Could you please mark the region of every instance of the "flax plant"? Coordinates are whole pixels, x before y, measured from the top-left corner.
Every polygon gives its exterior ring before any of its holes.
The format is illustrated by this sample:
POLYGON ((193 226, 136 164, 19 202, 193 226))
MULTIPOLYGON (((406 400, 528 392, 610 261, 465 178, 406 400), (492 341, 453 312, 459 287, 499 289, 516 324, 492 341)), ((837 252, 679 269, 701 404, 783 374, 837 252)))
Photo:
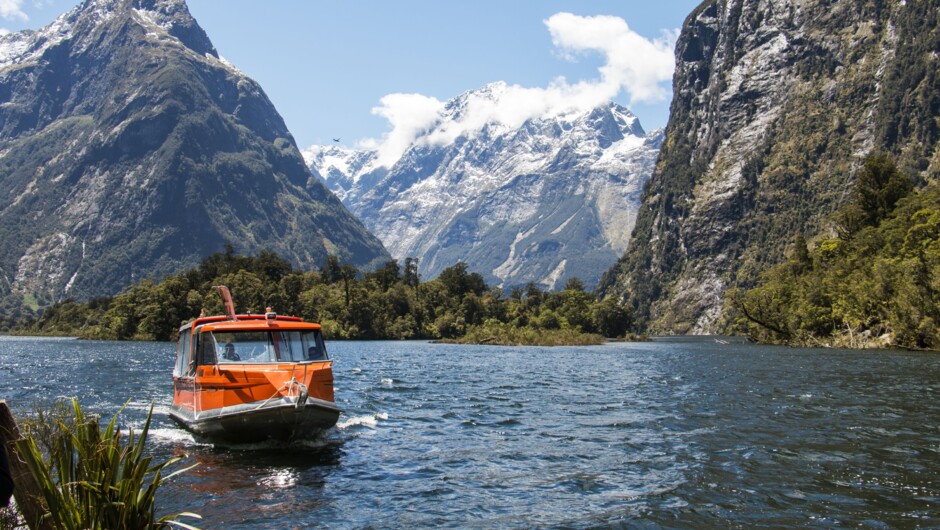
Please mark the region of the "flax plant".
POLYGON ((42 517, 56 528, 65 530, 110 529, 160 529, 175 526, 187 529, 195 528, 176 519, 180 517, 200 517, 194 513, 181 513, 155 518, 155 499, 158 488, 168 479, 195 466, 179 470, 164 476, 163 472, 182 458, 176 457, 162 463, 152 464, 152 457, 143 455, 152 416, 152 404, 142 431, 138 435, 131 428, 124 437, 116 424, 119 411, 102 431, 97 416, 84 414, 77 400, 72 398, 72 417, 61 420, 54 417, 51 431, 31 433, 17 443, 20 453, 36 478, 48 510, 42 517), (37 443, 37 436, 46 451, 46 457, 37 443))

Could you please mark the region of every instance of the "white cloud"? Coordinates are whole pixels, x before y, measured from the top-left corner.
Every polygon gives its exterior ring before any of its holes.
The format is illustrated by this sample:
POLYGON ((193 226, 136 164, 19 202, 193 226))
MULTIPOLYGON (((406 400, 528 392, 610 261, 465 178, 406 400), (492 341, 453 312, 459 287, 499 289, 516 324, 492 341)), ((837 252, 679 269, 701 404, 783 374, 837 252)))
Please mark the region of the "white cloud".
POLYGON ((564 51, 578 52, 599 51, 605 56, 605 63, 599 70, 601 77, 597 84, 617 94, 623 88, 629 93, 631 102, 654 102, 663 100, 667 94, 661 83, 671 80, 674 67, 673 49, 676 37, 675 33, 666 33, 661 39, 649 40, 632 31, 623 19, 611 16, 580 17, 569 13, 558 13, 545 21, 551 34, 553 43, 564 51))
POLYGON ((0 18, 9 19, 17 19, 25 21, 28 20, 28 17, 21 7, 23 3, 23 0, 0 0, 0 18))
POLYGON ((392 130, 384 136, 381 142, 367 141, 360 144, 361 147, 377 148, 379 152, 376 163, 381 166, 390 166, 395 162, 414 140, 437 120, 444 104, 435 98, 417 94, 394 93, 384 96, 380 101, 381 106, 372 109, 372 113, 386 118, 392 126, 392 130))
POLYGON ((471 133, 493 122, 516 128, 535 116, 556 116, 585 111, 612 100, 625 90, 631 103, 663 101, 669 93, 662 83, 670 82, 675 68, 673 50, 678 31, 664 32, 662 38, 650 40, 632 31, 622 18, 610 16, 583 17, 567 13, 558 13, 544 21, 552 37, 553 44, 566 56, 573 59, 580 53, 600 52, 605 62, 598 70, 599 78, 570 83, 563 77, 558 77, 546 87, 531 88, 499 82, 487 86, 485 90, 468 93, 465 110, 458 116, 443 117, 444 104, 437 99, 417 94, 391 94, 384 97, 372 112, 389 120, 392 130, 380 140, 371 140, 360 143, 361 147, 377 148, 380 153, 377 163, 386 167, 394 164, 411 144, 417 141, 434 145, 446 145, 461 135, 471 133), (434 133, 425 134, 433 125, 434 133))
POLYGON ((5 28, 0 28, 0 36, 3 36, 8 34, 12 31, 5 28))

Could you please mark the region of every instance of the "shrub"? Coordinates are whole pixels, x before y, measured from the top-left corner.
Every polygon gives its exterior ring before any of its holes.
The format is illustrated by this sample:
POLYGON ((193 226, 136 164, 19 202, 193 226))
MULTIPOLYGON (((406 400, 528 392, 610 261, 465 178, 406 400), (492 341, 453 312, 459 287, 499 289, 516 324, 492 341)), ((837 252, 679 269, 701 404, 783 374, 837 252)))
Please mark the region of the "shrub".
POLYGON ((48 511, 42 518, 62 530, 109 529, 157 529, 170 527, 195 528, 175 519, 183 516, 199 518, 196 514, 182 513, 155 518, 155 497, 157 490, 167 479, 190 468, 182 469, 164 476, 163 471, 183 458, 179 456, 153 466, 151 457, 143 455, 152 415, 152 406, 142 431, 138 434, 130 429, 125 437, 116 426, 117 413, 102 431, 97 416, 85 415, 73 397, 70 416, 61 412, 39 416, 39 421, 27 428, 27 436, 17 442, 17 448, 36 479, 48 511))

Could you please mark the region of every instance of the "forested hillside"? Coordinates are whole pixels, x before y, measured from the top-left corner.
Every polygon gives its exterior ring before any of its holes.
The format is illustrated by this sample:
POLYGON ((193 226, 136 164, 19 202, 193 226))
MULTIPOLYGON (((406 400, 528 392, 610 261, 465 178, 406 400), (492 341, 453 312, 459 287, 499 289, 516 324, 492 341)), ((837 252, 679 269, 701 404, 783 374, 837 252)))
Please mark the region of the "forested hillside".
POLYGON ((49 307, 40 318, 2 322, 4 330, 25 333, 69 335, 102 339, 174 340, 180 324, 201 314, 223 314, 222 301, 212 285, 228 285, 239 313, 262 313, 268 306, 279 313, 299 316, 322 324, 329 339, 456 339, 468 336, 477 342, 563 344, 601 341, 603 337, 623 337, 633 322, 631 312, 612 300, 597 302, 577 279, 570 280, 563 291, 548 293, 531 283, 526 289, 515 289, 506 297, 500 289, 491 289, 479 274, 469 272, 462 262, 444 270, 436 280, 421 282, 415 260, 407 259, 403 266, 391 259, 378 269, 364 274, 330 255, 318 272, 296 271, 289 262, 267 251, 251 257, 235 255, 232 248, 205 258, 199 266, 158 283, 148 280, 136 284, 117 296, 94 299, 84 304, 68 300, 49 307))
POLYGON ((787 261, 772 268, 760 277, 757 288, 733 293, 730 299, 738 328, 764 340, 805 345, 837 345, 853 347, 898 345, 902 347, 940 349, 940 184, 934 182, 914 192, 912 179, 898 171, 889 157, 877 154, 866 159, 851 200, 832 218, 838 229, 838 237, 818 239, 809 248, 802 237, 796 237, 787 261))
POLYGON ((657 167, 646 189, 630 249, 600 282, 603 295, 630 300, 642 326, 654 332, 705 333, 725 330, 728 293, 753 287, 763 271, 784 260, 794 237, 828 238, 835 229, 831 216, 849 201, 864 158, 873 153, 886 152, 918 186, 940 177, 940 7, 935 0, 880 1, 706 0, 687 19, 676 47, 677 65, 670 119, 657 167))

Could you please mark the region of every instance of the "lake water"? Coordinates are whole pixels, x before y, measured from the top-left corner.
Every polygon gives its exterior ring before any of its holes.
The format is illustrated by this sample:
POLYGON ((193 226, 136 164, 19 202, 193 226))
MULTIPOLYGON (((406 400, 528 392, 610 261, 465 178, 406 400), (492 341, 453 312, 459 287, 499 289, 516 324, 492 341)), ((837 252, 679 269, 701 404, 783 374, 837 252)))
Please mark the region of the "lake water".
POLYGON ((0 396, 20 413, 61 396, 77 396, 85 407, 110 418, 127 399, 132 401, 121 417, 126 425, 140 427, 151 401, 157 410, 150 445, 159 459, 183 453, 199 467, 172 480, 161 493, 160 512, 192 511, 203 515, 202 528, 408 528, 415 527, 524 528, 537 527, 570 528, 836 527, 893 528, 940 527, 940 355, 781 348, 702 341, 676 341, 569 348, 523 348, 438 345, 420 342, 333 342, 328 345, 334 361, 337 401, 346 411, 336 428, 322 438, 297 447, 230 448, 199 444, 165 417, 171 394, 172 344, 0 338, 0 396))

